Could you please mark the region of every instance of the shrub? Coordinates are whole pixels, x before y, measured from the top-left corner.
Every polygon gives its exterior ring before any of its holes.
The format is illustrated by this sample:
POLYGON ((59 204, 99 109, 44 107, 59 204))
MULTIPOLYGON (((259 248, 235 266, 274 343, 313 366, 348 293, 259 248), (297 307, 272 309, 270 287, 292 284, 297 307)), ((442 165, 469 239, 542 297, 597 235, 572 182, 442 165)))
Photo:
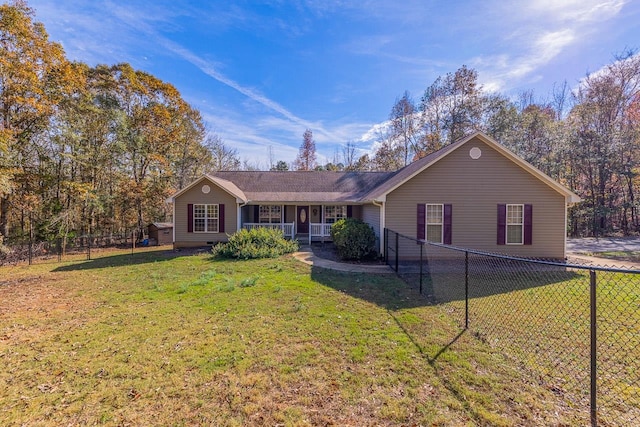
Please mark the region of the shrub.
POLYGON ((337 248, 339 256, 343 259, 348 260, 359 260, 372 257, 376 255, 375 244, 375 234, 373 230, 369 225, 358 219, 350 218, 338 220, 332 227, 331 234, 333 241, 337 248))
POLYGON ((249 230, 242 229, 230 236, 228 242, 213 247, 213 252, 214 256, 224 258, 250 259, 261 258, 274 258, 284 254, 294 252, 298 249, 298 245, 297 241, 290 241, 285 239, 281 230, 260 227, 249 230))

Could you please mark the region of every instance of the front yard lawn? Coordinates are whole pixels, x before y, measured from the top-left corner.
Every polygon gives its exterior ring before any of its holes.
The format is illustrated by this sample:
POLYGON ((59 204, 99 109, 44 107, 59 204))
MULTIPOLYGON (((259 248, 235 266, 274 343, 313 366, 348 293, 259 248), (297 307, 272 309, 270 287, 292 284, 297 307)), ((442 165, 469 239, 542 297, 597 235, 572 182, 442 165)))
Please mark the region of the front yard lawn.
POLYGON ((104 254, 96 260, 0 268, 0 418, 4 425, 325 425, 348 426, 385 425, 545 425, 574 424, 584 409, 565 409, 556 394, 527 379, 527 373, 469 333, 462 333, 459 325, 447 314, 446 306, 434 306, 395 276, 340 273, 310 267, 291 258, 244 261, 219 261, 206 254, 183 256, 169 252, 149 251, 133 255, 125 251, 104 254))

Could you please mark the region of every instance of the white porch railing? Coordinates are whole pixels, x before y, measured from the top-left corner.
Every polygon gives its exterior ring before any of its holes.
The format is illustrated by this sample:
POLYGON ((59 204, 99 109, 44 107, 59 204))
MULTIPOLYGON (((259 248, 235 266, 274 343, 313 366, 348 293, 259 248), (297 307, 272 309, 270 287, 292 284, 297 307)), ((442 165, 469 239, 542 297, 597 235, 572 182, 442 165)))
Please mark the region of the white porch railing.
POLYGON ((264 228, 279 229, 283 231, 284 236, 292 239, 295 237, 294 234, 295 223, 244 223, 242 227, 249 230, 255 228, 264 228))
POLYGON ((317 223, 311 223, 310 226, 310 235, 313 237, 329 237, 331 234, 331 228, 333 224, 317 223))
MULTIPOLYGON (((285 237, 294 239, 295 235, 295 223, 244 223, 242 228, 249 229, 258 228, 262 227, 282 230, 285 237)), ((327 238, 331 236, 331 229, 333 224, 319 223, 310 223, 309 241, 310 243, 312 238, 327 238)))
POLYGON ((310 223, 309 243, 311 243, 313 237, 318 237, 323 239, 331 236, 331 229, 333 224, 319 223, 310 223))

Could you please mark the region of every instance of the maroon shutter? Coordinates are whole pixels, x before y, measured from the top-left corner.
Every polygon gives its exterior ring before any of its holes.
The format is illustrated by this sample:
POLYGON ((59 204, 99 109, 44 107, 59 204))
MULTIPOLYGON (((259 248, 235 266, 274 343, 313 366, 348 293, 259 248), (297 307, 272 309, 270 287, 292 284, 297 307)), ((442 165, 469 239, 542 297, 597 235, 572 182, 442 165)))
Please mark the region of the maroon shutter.
POLYGON ((347 217, 350 218, 353 216, 353 206, 349 205, 347 207, 347 217))
POLYGON ((194 209, 193 208, 193 204, 188 204, 187 221, 188 221, 187 230, 190 233, 194 232, 193 231, 193 213, 194 209))
POLYGON ((443 234, 443 244, 452 244, 452 204, 444 204, 444 215, 443 222, 444 220, 443 227, 444 225, 443 234))
POLYGON ((506 204, 498 204, 497 209, 497 245, 506 245, 506 204))
POLYGON ((416 235, 418 240, 425 240, 426 222, 426 204, 417 204, 417 231, 416 235))
POLYGON ((219 223, 218 232, 223 233, 225 232, 225 205, 223 204, 219 204, 219 223))
POLYGON ((524 207, 524 245, 532 245, 532 204, 525 204, 524 207))

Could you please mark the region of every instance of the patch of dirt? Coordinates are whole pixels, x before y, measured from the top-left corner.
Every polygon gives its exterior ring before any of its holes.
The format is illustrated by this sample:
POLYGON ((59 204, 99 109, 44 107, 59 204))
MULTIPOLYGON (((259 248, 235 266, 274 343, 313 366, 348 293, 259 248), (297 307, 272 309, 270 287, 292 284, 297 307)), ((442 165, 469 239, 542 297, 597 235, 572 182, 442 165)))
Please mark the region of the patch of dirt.
POLYGON ((67 311, 73 308, 73 299, 68 297, 66 290, 55 286, 56 279, 39 275, 30 277, 23 277, 0 282, 0 313, 35 312, 47 312, 57 310, 67 311))
POLYGON ((342 260, 339 256, 335 244, 329 242, 324 243, 313 243, 311 246, 312 251, 317 257, 337 262, 353 264, 368 265, 384 265, 384 259, 376 257, 374 258, 362 260, 342 260))

